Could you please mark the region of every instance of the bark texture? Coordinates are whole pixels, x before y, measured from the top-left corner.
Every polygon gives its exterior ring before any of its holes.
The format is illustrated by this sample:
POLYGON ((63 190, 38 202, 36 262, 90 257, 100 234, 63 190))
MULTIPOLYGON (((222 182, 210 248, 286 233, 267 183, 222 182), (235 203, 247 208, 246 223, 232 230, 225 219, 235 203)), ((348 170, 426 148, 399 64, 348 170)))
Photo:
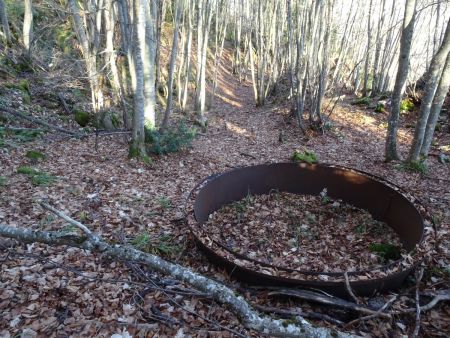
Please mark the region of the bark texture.
POLYGON ((402 95, 408 74, 410 53, 416 15, 416 0, 407 0, 405 7, 400 49, 399 62, 394 89, 392 96, 392 107, 388 123, 388 127, 386 139, 385 152, 385 160, 388 161, 399 159, 397 148, 397 139, 398 123, 400 112, 400 104, 402 95))

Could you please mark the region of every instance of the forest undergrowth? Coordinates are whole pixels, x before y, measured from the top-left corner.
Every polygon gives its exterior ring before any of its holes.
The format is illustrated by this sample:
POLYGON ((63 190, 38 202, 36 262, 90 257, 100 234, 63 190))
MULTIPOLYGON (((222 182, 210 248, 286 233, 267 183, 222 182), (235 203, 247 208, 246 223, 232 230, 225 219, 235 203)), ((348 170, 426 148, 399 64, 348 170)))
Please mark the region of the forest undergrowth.
MULTIPOLYGON (((343 311, 286 298, 272 298, 268 291, 252 289, 228 278, 224 272, 210 264, 196 247, 182 219, 186 199, 197 182, 212 174, 247 165, 289 161, 294 151, 314 153, 319 163, 333 163, 358 169, 381 177, 398 185, 422 201, 435 224, 438 238, 438 247, 432 261, 428 263, 420 283, 420 289, 424 305, 440 290, 448 290, 450 278, 450 208, 450 165, 439 162, 439 153, 450 154, 450 134, 448 129, 439 131, 440 144, 432 151, 425 171, 406 167, 400 162, 384 163, 384 144, 388 114, 363 106, 351 104, 355 98, 350 94, 338 103, 323 131, 308 131, 305 136, 296 126, 295 120, 281 95, 272 97, 264 107, 255 108, 251 84, 246 82, 239 83, 227 67, 222 65, 214 108, 208 112, 208 129, 198 134, 191 147, 179 153, 152 157, 148 163, 128 158, 127 141, 123 134, 82 138, 39 132, 26 142, 11 131, 2 134, 0 156, 0 223, 42 230, 72 231, 72 227, 40 207, 38 201, 45 201, 114 243, 128 243, 144 251, 151 252, 222 282, 243 294, 248 301, 261 307, 293 310, 317 314, 314 324, 333 327, 361 335, 398 336, 410 334, 415 327, 415 313, 395 314, 388 319, 379 317, 347 324, 360 316, 356 313, 343 311)), ((256 332, 246 331, 230 311, 166 276, 160 276, 135 265, 118 263, 100 255, 72 248, 65 249, 37 244, 25 245, 0 237, 0 336, 102 336, 109 337, 114 333, 163 337, 196 336, 200 337, 259 336, 256 332)), ((424 336, 443 336, 450 331, 450 306, 443 302, 422 313, 421 332, 424 336)), ((414 307, 415 275, 410 275, 391 306, 393 313, 414 307)), ((405 157, 414 132, 412 112, 403 116, 399 133, 399 152, 405 157)), ((12 88, 7 97, 29 107, 34 117, 47 117, 49 109, 33 99, 24 101, 22 91, 12 88)), ((386 294, 368 298, 360 298, 360 302, 377 309, 388 301, 394 294, 386 294)), ((41 128, 30 122, 17 121, 9 127, 24 128, 41 128)), ((62 127, 80 131, 69 122, 59 119, 51 122, 62 127)), ((30 92, 40 86, 30 80, 30 92)))

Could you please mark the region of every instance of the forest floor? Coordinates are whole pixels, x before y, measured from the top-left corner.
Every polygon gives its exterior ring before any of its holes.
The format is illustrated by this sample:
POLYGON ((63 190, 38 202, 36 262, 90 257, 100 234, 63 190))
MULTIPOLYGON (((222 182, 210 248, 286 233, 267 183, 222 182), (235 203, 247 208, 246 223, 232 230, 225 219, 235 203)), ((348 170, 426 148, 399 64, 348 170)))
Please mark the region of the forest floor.
MULTIPOLYGON (((43 200, 83 223, 110 241, 131 243, 241 290, 250 302, 261 302, 268 297, 264 292, 253 294, 235 281, 229 280, 224 272, 210 264, 194 245, 190 234, 180 219, 187 196, 198 181, 212 174, 247 165, 289 161, 294 150, 313 150, 320 162, 339 164, 368 172, 391 181, 422 200, 437 224, 440 247, 432 263, 426 270, 421 286, 422 290, 434 291, 449 288, 450 200, 450 165, 438 163, 436 155, 429 158, 427 174, 404 170, 400 163, 384 163, 383 157, 387 115, 349 104, 352 98, 344 99, 329 117, 332 127, 323 132, 308 132, 308 136, 302 135, 282 98, 273 97, 264 107, 255 108, 250 82, 239 83, 226 67, 222 67, 214 110, 209 111, 207 131, 198 135, 191 148, 179 153, 152 158, 151 164, 128 159, 126 139, 119 135, 99 137, 97 150, 95 137, 78 139, 49 134, 30 142, 0 149, 0 223, 35 229, 60 230, 68 226, 40 207, 37 201, 43 200), (28 175, 16 173, 20 166, 30 166, 53 177, 47 185, 33 185, 28 175), (25 155, 30 149, 44 153, 45 159, 31 161, 25 155)), ((225 308, 208 299, 196 296, 167 276, 160 276, 130 264, 117 263, 99 255, 72 248, 60 248, 37 244, 26 245, 0 238, 0 337, 11 337, 26 332, 40 336, 106 336, 121 332, 125 325, 132 336, 147 335, 157 337, 226 337, 235 335, 226 328, 251 336, 259 335, 244 329, 235 316, 225 308)), ((395 316, 392 321, 377 319, 359 323, 344 330, 363 335, 386 336, 410 335, 415 326, 414 314, 395 316)), ((450 330, 450 308, 448 304, 441 303, 422 315, 421 334, 425 336, 445 336, 450 330)), ((277 299, 270 302, 272 306, 291 308, 298 307, 307 312, 312 309, 348 322, 358 316, 353 313, 337 313, 333 310, 290 300, 277 299)), ((400 153, 405 156, 414 131, 409 125, 414 116, 403 116, 399 136, 400 153)), ((401 293, 402 306, 413 307, 415 278, 410 277, 401 293)), ((441 151, 449 152, 450 138, 448 132, 440 134, 441 151)), ((44 109, 35 109, 33 94, 30 110, 35 116, 49 116, 44 109)), ((385 295, 377 298, 382 305, 390 296, 385 295)), ((333 325, 319 319, 315 325, 333 325)), ((20 127, 34 127, 27 123, 20 123, 20 127)), ((7 94, 14 98, 14 90, 7 94)))

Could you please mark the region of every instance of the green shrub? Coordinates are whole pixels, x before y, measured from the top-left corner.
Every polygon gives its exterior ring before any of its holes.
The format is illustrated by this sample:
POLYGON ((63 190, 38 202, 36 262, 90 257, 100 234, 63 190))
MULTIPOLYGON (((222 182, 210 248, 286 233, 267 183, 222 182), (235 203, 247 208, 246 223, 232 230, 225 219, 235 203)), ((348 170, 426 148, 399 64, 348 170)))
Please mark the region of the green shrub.
POLYGON ((305 162, 310 164, 317 163, 317 158, 316 154, 312 151, 306 150, 305 151, 301 153, 296 150, 293 154, 291 158, 292 161, 295 162, 305 162))
POLYGON ((7 181, 6 177, 2 176, 0 176, 0 187, 6 186, 7 182, 7 181))
POLYGON ((147 152, 159 155, 177 152, 185 148, 190 146, 196 134, 196 129, 187 127, 184 123, 179 123, 176 127, 168 128, 162 132, 158 130, 146 128, 145 131, 145 141, 147 144, 147 152))
POLYGON ((378 102, 376 106, 374 111, 378 113, 382 113, 385 112, 385 106, 382 102, 378 102))
POLYGON ((411 99, 407 98, 403 100, 402 100, 400 104, 400 111, 405 112, 409 111, 413 111, 414 107, 414 104, 411 99))

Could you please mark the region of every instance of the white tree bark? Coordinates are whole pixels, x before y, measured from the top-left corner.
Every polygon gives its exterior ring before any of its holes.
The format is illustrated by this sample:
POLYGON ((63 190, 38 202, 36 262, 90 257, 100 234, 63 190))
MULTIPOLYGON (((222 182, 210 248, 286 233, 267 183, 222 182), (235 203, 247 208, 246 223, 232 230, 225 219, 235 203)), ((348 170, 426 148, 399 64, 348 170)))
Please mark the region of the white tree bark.
POLYGON ((69 7, 74 21, 74 26, 82 51, 85 62, 91 90, 91 99, 94 112, 100 111, 103 107, 103 95, 99 81, 99 76, 97 68, 97 52, 98 42, 96 36, 96 25, 90 23, 91 30, 87 30, 87 27, 83 21, 87 21, 82 19, 78 5, 77 0, 68 0, 69 7), (94 32, 92 32, 93 28, 94 32))
POLYGON ((33 38, 33 17, 32 0, 24 0, 24 10, 23 31, 23 44, 28 55, 29 58, 30 56, 30 51, 31 45, 30 45, 33 38))
POLYGON ((156 40, 156 5, 154 0, 140 0, 144 11, 145 19, 145 32, 144 36, 145 45, 141 47, 141 56, 143 64, 144 86, 144 119, 145 127, 152 129, 156 127, 156 95, 155 86, 156 80, 155 76, 156 40))
POLYGON ((385 160, 388 161, 394 160, 399 158, 397 150, 397 138, 398 122, 400 111, 400 102, 408 74, 410 53, 416 15, 416 6, 417 0, 407 0, 406 2, 403 23, 399 61, 394 90, 392 96, 392 107, 388 123, 388 127, 385 148, 385 160))
POLYGON ((430 115, 427 122, 424 139, 421 150, 421 154, 424 158, 428 156, 429 151, 433 138, 434 131, 444 102, 448 94, 450 85, 450 54, 449 52, 444 68, 431 106, 430 115))
POLYGON ((450 51, 450 19, 449 19, 443 41, 438 51, 434 56, 431 62, 430 68, 427 72, 425 86, 425 92, 422 98, 419 115, 419 119, 416 125, 413 142, 412 143, 408 157, 408 161, 418 161, 420 156, 426 128, 427 125, 431 107, 443 68, 445 64, 447 56, 450 51))
POLYGON ((169 67, 168 80, 168 95, 166 108, 163 121, 161 125, 161 129, 163 130, 167 127, 172 107, 173 94, 173 90, 174 74, 176 60, 178 49, 178 32, 179 28, 180 14, 183 10, 182 5, 179 0, 175 0, 174 5, 174 16, 173 37, 171 55, 169 67))
POLYGON ((129 157, 141 157, 146 156, 145 145, 144 121, 145 109, 144 84, 144 64, 143 60, 145 56, 146 40, 145 36, 146 32, 146 9, 145 5, 148 4, 146 0, 133 0, 134 4, 133 8, 134 12, 134 44, 133 48, 135 77, 136 81, 134 89, 134 106, 133 121, 132 140, 130 146, 129 157))
POLYGON ((3 33, 5 38, 6 42, 11 42, 11 31, 10 31, 8 19, 5 5, 4 0, 0 0, 0 20, 2 24, 3 33))

